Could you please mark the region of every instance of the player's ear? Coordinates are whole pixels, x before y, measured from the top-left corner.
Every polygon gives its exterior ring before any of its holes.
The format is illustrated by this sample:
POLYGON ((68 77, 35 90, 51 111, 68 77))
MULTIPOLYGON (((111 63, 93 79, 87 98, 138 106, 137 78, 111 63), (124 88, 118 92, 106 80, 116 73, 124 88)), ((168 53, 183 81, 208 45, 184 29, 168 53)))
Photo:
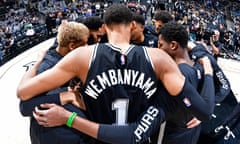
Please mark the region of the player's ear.
POLYGON ((108 25, 104 24, 102 26, 103 31, 104 29, 105 31, 106 32, 111 29, 111 26, 106 26, 108 25))
POLYGON ((130 24, 130 30, 133 31, 136 27, 136 22, 134 21, 133 20, 130 24))
POLYGON ((74 49, 75 49, 73 41, 72 43, 71 41, 68 45, 69 50, 72 51, 74 49))
POLYGON ((140 26, 143 33, 145 26, 143 25, 140 26))
POLYGON ((171 41, 170 47, 173 51, 177 49, 178 47, 178 42, 174 41, 171 41))
POLYGON ((102 24, 101 28, 102 32, 106 32, 106 24, 102 24))

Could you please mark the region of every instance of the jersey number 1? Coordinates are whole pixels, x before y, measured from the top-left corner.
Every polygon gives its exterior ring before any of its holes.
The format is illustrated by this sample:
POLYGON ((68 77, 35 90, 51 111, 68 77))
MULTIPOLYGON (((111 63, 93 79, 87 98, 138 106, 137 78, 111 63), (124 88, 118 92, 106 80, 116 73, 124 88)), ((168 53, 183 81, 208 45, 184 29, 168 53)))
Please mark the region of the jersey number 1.
POLYGON ((127 99, 118 99, 113 102, 112 103, 112 110, 116 110, 116 125, 125 125, 127 122, 128 110, 129 100, 127 99))

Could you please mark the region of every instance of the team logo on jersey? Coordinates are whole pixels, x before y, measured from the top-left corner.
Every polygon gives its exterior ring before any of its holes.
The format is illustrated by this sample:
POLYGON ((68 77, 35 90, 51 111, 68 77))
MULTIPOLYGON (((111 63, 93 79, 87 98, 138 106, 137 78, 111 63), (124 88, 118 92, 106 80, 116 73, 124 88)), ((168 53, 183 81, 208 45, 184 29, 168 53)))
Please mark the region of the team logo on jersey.
POLYGON ((183 101, 187 107, 190 107, 191 105, 191 103, 189 99, 185 97, 183 100, 183 101))
POLYGON ((147 111, 142 117, 137 127, 134 132, 134 133, 136 137, 135 137, 136 139, 135 140, 137 143, 141 141, 148 131, 154 127, 154 122, 159 114, 160 112, 156 107, 152 106, 150 106, 147 111))

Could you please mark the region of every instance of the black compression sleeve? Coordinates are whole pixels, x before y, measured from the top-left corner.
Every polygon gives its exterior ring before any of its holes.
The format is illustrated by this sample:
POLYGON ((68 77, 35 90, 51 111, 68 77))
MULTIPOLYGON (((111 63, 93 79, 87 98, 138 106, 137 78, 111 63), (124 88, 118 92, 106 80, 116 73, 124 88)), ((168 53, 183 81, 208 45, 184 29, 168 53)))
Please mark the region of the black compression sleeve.
POLYGON ((201 97, 195 88, 191 85, 189 81, 186 80, 184 86, 182 90, 178 96, 176 96, 176 99, 185 107, 192 112, 194 116, 196 116, 199 120, 203 121, 208 120, 210 119, 214 109, 215 103, 215 93, 213 81, 213 77, 212 76, 207 74, 207 75, 204 76, 204 81, 203 86, 201 92, 201 97))
POLYGON ((155 106, 150 106, 146 112, 144 112, 144 113, 136 123, 132 123, 125 125, 109 125, 101 124, 99 128, 98 135, 98 139, 105 142, 109 143, 120 144, 134 144, 143 142, 148 140, 150 136, 156 132, 159 128, 161 123, 165 117, 165 115, 162 109, 154 107, 155 106))
MULTIPOLYGON (((212 114, 214 110, 215 104, 215 88, 213 78, 211 75, 207 74, 207 76, 205 73, 204 77, 204 81, 203 86, 201 90, 201 95, 206 104, 206 109, 208 109, 207 112, 209 112, 205 114, 207 114, 211 117, 212 114)), ((204 106, 203 104, 202 106, 204 106)))
POLYGON ((133 137, 133 127, 136 127, 136 124, 128 125, 116 126, 118 125, 109 125, 101 124, 99 128, 98 135, 98 139, 105 142, 109 143, 120 144, 124 144, 128 143, 130 144, 134 142, 133 137))

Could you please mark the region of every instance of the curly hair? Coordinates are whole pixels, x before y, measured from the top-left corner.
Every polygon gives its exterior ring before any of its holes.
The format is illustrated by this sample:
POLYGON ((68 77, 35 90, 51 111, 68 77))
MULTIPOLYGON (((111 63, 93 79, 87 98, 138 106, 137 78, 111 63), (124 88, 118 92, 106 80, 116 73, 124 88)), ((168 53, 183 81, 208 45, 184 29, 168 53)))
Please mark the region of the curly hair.
POLYGON ((188 35, 188 33, 185 27, 182 25, 175 22, 171 22, 164 24, 160 29, 160 33, 159 33, 166 42, 168 42, 175 41, 179 43, 181 47, 186 48, 187 48, 188 38, 189 40, 188 35))
POLYGON ((90 16, 92 17, 88 17, 83 21, 83 25, 84 24, 91 30, 97 30, 103 25, 103 21, 100 17, 96 16, 90 16))

